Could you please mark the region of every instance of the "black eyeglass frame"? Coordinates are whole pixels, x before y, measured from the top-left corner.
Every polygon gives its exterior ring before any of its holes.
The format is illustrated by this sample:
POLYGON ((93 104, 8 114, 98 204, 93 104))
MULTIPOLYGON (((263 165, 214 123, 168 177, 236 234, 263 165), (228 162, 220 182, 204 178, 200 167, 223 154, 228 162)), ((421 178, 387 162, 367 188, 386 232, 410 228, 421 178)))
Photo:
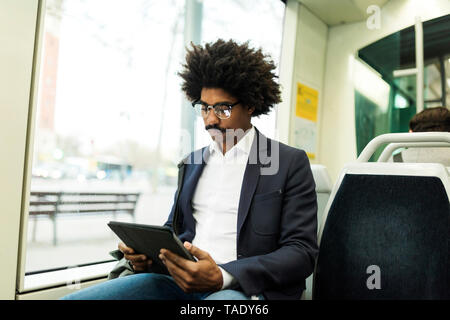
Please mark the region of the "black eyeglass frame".
POLYGON ((199 99, 192 102, 193 109, 194 108, 195 110, 195 106, 200 103, 202 106, 206 108, 206 110, 201 109, 203 110, 201 111, 206 111, 206 117, 208 116, 210 108, 211 109, 213 109, 216 116, 221 119, 227 119, 231 117, 231 115, 233 107, 240 103, 240 101, 234 102, 236 103, 219 102, 213 105, 208 105, 199 99), (230 115, 227 117, 223 118, 219 116, 217 110, 216 112, 216 107, 218 107, 219 106, 225 106, 229 108, 230 115))

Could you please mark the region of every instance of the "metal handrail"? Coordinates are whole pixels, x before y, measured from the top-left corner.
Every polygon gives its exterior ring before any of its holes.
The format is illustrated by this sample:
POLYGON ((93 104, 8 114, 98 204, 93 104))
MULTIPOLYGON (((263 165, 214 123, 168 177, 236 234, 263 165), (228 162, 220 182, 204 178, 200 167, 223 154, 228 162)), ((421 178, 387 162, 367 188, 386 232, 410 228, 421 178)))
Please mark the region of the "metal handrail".
POLYGON ((434 142, 445 143, 450 143, 450 132, 422 132, 418 133, 395 133, 383 134, 372 139, 367 145, 361 153, 356 162, 367 162, 379 147, 384 144, 396 143, 400 146, 401 145, 412 143, 434 142))
POLYGON ((450 147, 450 143, 444 142, 412 142, 410 143, 392 143, 387 146, 383 151, 379 157, 377 161, 378 162, 387 162, 392 154, 395 150, 402 147, 409 148, 418 148, 439 147, 450 147))

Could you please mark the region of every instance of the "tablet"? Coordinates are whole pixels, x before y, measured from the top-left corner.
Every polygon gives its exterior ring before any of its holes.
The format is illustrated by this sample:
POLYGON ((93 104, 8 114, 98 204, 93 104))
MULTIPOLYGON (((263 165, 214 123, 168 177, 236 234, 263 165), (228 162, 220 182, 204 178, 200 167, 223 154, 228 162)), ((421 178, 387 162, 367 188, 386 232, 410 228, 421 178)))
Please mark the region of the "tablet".
POLYGON ((140 254, 144 254, 153 261, 151 271, 157 273, 169 274, 166 267, 158 257, 161 249, 164 248, 184 258, 195 262, 196 260, 173 232, 170 228, 163 226, 144 225, 140 224, 112 221, 107 224, 113 231, 128 247, 133 248, 136 253, 140 254))

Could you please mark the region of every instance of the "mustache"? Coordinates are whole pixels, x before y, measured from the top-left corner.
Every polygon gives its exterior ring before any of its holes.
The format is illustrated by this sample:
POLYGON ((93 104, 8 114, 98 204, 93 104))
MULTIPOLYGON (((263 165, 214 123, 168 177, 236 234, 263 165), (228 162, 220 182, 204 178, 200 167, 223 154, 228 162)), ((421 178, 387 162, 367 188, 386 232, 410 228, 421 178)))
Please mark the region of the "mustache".
POLYGON ((226 133, 226 129, 222 128, 221 129, 218 125, 214 124, 215 125, 209 125, 205 126, 205 130, 216 129, 222 132, 222 133, 226 133))

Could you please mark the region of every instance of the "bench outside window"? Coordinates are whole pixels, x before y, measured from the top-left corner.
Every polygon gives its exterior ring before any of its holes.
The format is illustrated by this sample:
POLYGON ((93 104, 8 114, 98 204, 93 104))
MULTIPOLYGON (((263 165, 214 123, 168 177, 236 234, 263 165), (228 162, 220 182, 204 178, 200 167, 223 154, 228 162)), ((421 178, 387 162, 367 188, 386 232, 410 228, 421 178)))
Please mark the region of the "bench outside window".
POLYGON ((34 221, 32 235, 32 240, 35 242, 37 225, 37 220, 41 217, 46 217, 52 220, 53 226, 53 244, 57 246, 57 217, 61 215, 78 215, 78 216, 90 214, 96 215, 103 214, 112 214, 115 220, 116 214, 129 213, 135 222, 135 211, 137 203, 139 199, 140 193, 81 192, 52 192, 32 191, 30 195, 30 205, 29 216, 33 217, 34 221))

